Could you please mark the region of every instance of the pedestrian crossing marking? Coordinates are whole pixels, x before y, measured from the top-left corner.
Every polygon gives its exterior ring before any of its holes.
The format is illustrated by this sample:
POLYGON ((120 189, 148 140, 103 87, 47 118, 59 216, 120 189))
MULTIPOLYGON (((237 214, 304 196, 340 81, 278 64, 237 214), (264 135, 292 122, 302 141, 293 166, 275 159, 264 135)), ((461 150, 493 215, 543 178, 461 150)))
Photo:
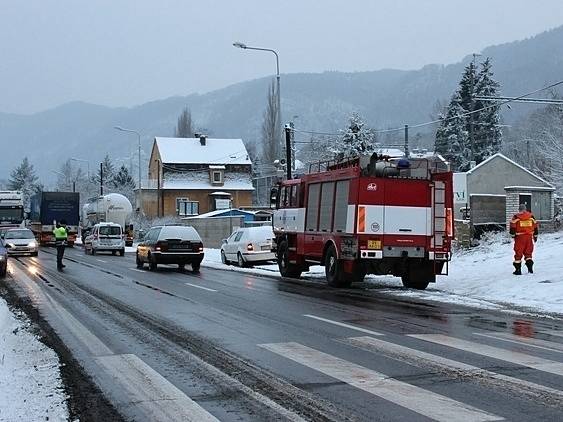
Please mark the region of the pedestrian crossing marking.
POLYGON ((456 361, 429 353, 368 336, 363 336, 344 339, 341 342, 378 355, 384 355, 393 359, 418 367, 429 367, 441 370, 446 369, 466 377, 476 376, 481 380, 488 378, 491 383, 503 387, 508 386, 518 390, 522 394, 528 394, 533 399, 544 398, 545 395, 550 395, 553 400, 559 406, 563 406, 563 391, 557 390, 546 386, 500 374, 468 364, 456 361))
POLYGON ((412 334, 408 336, 422 340, 454 348, 481 355, 527 367, 546 372, 558 375, 563 375, 563 363, 558 362, 529 355, 524 353, 507 350, 471 341, 464 340, 440 334, 412 334))
POLYGON ((304 317, 315 319, 324 322, 338 326, 361 332, 377 336, 383 336, 384 334, 367 329, 336 321, 316 316, 315 315, 305 314, 304 317))
POLYGON ((480 410, 474 407, 413 385, 396 380, 378 372, 294 342, 280 343, 263 344, 259 346, 281 356, 320 372, 398 405, 437 421, 450 422, 500 421, 504 418, 480 410))
POLYGON ((563 339, 563 331, 553 330, 549 330, 548 329, 539 331, 541 333, 551 335, 549 336, 562 337, 563 339))
POLYGON ((523 345, 530 347, 552 351, 556 352, 563 353, 563 344, 530 337, 524 337, 515 335, 511 333, 490 333, 486 334, 482 333, 474 333, 474 335, 500 340, 523 345))

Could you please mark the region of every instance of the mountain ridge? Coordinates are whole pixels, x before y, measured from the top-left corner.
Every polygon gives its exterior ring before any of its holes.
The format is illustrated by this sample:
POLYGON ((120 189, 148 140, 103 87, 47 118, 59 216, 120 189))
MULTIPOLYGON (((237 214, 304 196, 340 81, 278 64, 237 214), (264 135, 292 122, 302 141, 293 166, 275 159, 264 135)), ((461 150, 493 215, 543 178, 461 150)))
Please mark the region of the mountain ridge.
MULTIPOLYGON (((148 159, 151 141, 154 136, 172 136, 178 115, 185 106, 189 106, 198 128, 212 136, 241 138, 250 143, 259 143, 260 131, 268 86, 272 80, 271 76, 245 81, 202 94, 194 93, 184 96, 179 95, 151 101, 131 107, 111 107, 79 101, 72 101, 44 111, 27 115, 0 112, 0 142, 11 146, 3 151, 6 163, 0 171, 0 178, 4 178, 27 154, 42 178, 55 179, 49 170, 59 170, 58 157, 76 157, 90 160, 91 169, 108 153, 122 162, 129 162, 129 155, 136 151, 136 136, 115 131, 114 126, 130 127, 142 133, 144 160, 148 159)), ((281 86, 283 122, 295 119, 297 128, 326 132, 334 132, 344 127, 348 115, 353 111, 358 111, 370 126, 377 128, 402 127, 405 123, 414 124, 432 120, 437 102, 446 103, 456 88, 464 66, 473 58, 468 54, 459 62, 445 65, 429 64, 414 70, 381 69, 373 71, 343 72, 330 70, 318 73, 302 73, 282 74, 281 86)), ((492 56, 495 78, 502 83, 502 95, 522 95, 563 77, 563 25, 526 39, 488 47, 482 50, 483 56, 492 56)), ((513 123, 530 111, 531 107, 516 104, 502 113, 505 123, 513 123)), ((420 131, 429 141, 433 126, 420 131)), ((309 137, 299 135, 303 141, 309 137)))

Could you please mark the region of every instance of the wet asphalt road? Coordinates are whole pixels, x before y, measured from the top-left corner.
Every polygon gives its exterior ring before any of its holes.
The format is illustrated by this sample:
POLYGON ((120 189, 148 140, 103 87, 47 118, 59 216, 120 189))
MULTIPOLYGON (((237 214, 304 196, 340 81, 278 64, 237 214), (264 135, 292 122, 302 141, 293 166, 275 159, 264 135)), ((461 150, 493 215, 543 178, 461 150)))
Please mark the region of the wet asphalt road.
POLYGON ((261 420, 434 420, 449 421, 528 420, 563 421, 563 321, 535 319, 462 307, 396 298, 376 290, 332 289, 319 282, 286 280, 202 267, 199 275, 164 266, 156 273, 136 269, 132 253, 122 257, 107 255, 87 256, 78 248, 68 250, 65 273, 55 272, 54 250, 42 250, 38 258, 23 258, 12 262, 12 286, 20 296, 30 299, 122 416, 131 420, 261 420))

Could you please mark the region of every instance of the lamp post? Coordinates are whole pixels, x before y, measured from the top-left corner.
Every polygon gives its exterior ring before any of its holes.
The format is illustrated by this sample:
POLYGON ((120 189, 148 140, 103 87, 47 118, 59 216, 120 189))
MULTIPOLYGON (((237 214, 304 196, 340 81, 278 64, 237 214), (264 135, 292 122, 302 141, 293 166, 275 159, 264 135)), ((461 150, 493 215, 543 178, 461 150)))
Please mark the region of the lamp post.
POLYGON ((89 162, 88 160, 72 157, 69 159, 72 161, 85 162, 87 165, 87 175, 89 181, 90 179, 90 167, 89 162))
POLYGON ((139 200, 139 207, 141 214, 144 214, 142 199, 142 189, 141 180, 142 182, 141 173, 142 175, 141 166, 141 136, 139 132, 131 129, 124 128, 120 126, 114 126, 114 129, 123 132, 133 133, 137 135, 138 141, 138 178, 139 200))
POLYGON ((276 133, 278 141, 278 147, 280 148, 282 144, 282 136, 281 126, 282 122, 281 113, 281 104, 280 83, 279 60, 278 54, 275 50, 266 48, 254 47, 248 46, 241 42, 236 42, 232 44, 234 47, 244 49, 270 52, 274 54, 276 59, 276 79, 277 83, 276 85, 277 113, 277 117, 278 123, 276 127, 276 133))
MULTIPOLYGON (((59 171, 54 170, 50 170, 51 172, 60 176, 64 179, 67 179, 67 176, 63 173, 59 171)), ((76 192, 76 180, 72 180, 72 192, 76 192)), ((69 184, 70 186, 70 182, 69 180, 69 184)), ((66 182, 66 180, 64 181, 66 182)), ((64 184, 66 185, 66 183, 64 184)))

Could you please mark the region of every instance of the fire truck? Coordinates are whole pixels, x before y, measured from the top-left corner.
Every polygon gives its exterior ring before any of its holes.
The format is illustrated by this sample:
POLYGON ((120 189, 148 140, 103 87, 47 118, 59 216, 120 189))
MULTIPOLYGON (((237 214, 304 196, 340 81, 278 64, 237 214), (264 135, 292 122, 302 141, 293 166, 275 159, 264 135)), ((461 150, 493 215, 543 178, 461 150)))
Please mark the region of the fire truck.
POLYGON ((436 275, 447 275, 453 234, 453 198, 452 173, 443 161, 424 158, 392 158, 378 154, 344 160, 320 163, 310 166, 309 173, 298 178, 281 181, 272 191, 272 201, 275 209, 272 223, 275 236, 274 246, 281 276, 297 278, 312 265, 324 265, 328 284, 335 287, 348 287, 353 282, 361 282, 366 274, 391 275, 401 277, 403 285, 408 288, 423 289, 436 280, 436 275))

